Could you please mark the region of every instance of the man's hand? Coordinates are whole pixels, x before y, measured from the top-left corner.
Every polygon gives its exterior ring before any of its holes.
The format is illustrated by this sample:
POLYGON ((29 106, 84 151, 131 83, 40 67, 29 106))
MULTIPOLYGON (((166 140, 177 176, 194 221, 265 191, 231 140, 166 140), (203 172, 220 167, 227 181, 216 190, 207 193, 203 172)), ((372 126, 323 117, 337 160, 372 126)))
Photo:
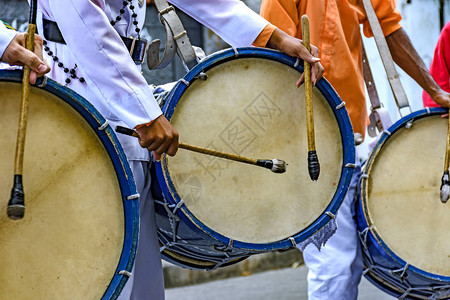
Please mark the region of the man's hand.
POLYGON ((0 61, 8 63, 11 65, 17 65, 21 66, 25 65, 29 66, 31 70, 30 75, 30 83, 33 84, 35 83, 37 78, 45 74, 50 71, 50 67, 45 63, 42 57, 42 49, 43 39, 39 35, 35 35, 35 42, 34 53, 30 51, 25 48, 25 43, 26 33, 18 33, 11 42, 5 50, 0 60, 0 61))
MULTIPOLYGON (((310 63, 311 63, 311 81, 313 85, 323 76, 324 70, 323 66, 322 66, 318 57, 318 48, 312 45, 311 46, 311 53, 306 49, 301 40, 293 37, 276 28, 272 35, 267 44, 267 47, 279 50, 291 56, 300 58, 310 63)), ((296 83, 297 87, 303 83, 304 79, 303 73, 300 78, 296 83)))
POLYGON ((167 119, 162 115, 157 118, 148 126, 144 126, 137 129, 136 130, 139 135, 139 142, 142 147, 154 152, 154 157, 156 160, 160 160, 162 154, 165 153, 171 156, 175 155, 178 149, 179 144, 178 143, 179 136, 177 131, 167 119))

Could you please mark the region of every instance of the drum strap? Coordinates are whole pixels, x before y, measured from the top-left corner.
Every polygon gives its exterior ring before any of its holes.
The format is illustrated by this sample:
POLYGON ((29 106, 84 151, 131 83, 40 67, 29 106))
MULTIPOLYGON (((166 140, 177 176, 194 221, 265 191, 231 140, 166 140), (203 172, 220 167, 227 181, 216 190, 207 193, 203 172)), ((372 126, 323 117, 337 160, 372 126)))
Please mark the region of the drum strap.
POLYGON ((411 111, 407 97, 400 80, 399 76, 397 72, 390 52, 387 43, 376 15, 370 0, 363 0, 363 4, 366 11, 367 17, 371 28, 374 35, 375 41, 379 51, 394 97, 397 105, 401 115, 401 109, 405 108, 409 108, 409 114, 411 111))
POLYGON ((159 58, 159 48, 161 41, 157 40, 152 41, 148 50, 147 61, 150 69, 160 69, 166 67, 172 60, 174 56, 175 50, 180 58, 184 63, 188 70, 197 64, 197 57, 188 37, 187 33, 173 7, 165 0, 155 0, 155 5, 159 13, 159 17, 161 22, 164 26, 166 33, 166 43, 162 59, 159 58))
POLYGON ((365 50, 364 44, 362 40, 361 41, 362 59, 364 79, 368 93, 371 106, 371 113, 369 117, 370 122, 368 126, 368 132, 369 136, 373 137, 377 137, 377 128, 380 133, 389 128, 393 124, 389 115, 386 109, 382 106, 376 89, 371 70, 365 50))

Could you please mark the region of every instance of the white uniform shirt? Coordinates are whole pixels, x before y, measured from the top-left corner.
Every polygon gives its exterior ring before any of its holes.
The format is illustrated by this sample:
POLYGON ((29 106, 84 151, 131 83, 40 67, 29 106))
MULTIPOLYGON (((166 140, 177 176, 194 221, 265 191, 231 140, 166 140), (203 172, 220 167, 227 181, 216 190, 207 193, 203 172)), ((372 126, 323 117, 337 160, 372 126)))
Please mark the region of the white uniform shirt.
POLYGON ((17 33, 16 31, 8 29, 3 23, 3 22, 0 21, 0 58, 2 57, 4 52, 11 42, 17 33))
MULTIPOLYGON (((39 33, 42 32, 42 17, 57 23, 67 44, 49 43, 50 50, 70 69, 76 65, 77 76, 86 78, 85 84, 73 78, 68 86, 83 96, 96 107, 98 111, 114 125, 121 124, 131 128, 155 119, 163 113, 152 95, 152 91, 131 58, 119 35, 130 37, 137 36, 128 4, 121 19, 114 27, 110 25, 110 21, 115 19, 123 5, 123 0, 39 0, 37 24, 39 33)), ((200 22, 212 29, 227 42, 234 46, 250 46, 268 22, 238 0, 220 0, 216 1, 198 0, 173 0, 172 3, 200 22)), ((118 136, 129 159, 149 160, 149 153, 140 147, 135 138, 118 136)), ((70 74, 66 73, 51 60, 48 61, 53 64, 49 76, 62 84, 70 74)), ((140 6, 137 0, 133 0, 139 28, 143 25, 145 17, 145 6, 140 6)))

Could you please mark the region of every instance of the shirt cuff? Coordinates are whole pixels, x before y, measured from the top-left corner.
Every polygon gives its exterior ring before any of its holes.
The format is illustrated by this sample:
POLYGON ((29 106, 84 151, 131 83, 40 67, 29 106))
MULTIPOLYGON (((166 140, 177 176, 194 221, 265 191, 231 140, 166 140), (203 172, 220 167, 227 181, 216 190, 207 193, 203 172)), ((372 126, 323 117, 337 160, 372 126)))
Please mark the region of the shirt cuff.
POLYGON ((269 23, 261 32, 257 37, 253 43, 254 46, 259 47, 265 47, 267 44, 270 38, 277 27, 270 23, 269 23))
POLYGON ((155 120, 153 120, 147 123, 141 124, 140 124, 136 126, 135 125, 135 129, 138 129, 145 126, 150 126, 153 122, 155 120))
MULTIPOLYGON (((399 23, 395 22, 390 23, 392 24, 386 23, 388 24, 382 24, 382 27, 383 35, 386 37, 393 33, 394 32, 402 28, 402 27, 399 23)), ((367 20, 367 26, 364 26, 364 31, 363 29, 364 35, 368 38, 369 38, 373 37, 373 33, 367 20)))
POLYGON ((2 26, 5 28, 0 28, 0 58, 2 57, 4 52, 14 38, 18 32, 8 29, 2 24, 0 24, 0 26, 2 26))

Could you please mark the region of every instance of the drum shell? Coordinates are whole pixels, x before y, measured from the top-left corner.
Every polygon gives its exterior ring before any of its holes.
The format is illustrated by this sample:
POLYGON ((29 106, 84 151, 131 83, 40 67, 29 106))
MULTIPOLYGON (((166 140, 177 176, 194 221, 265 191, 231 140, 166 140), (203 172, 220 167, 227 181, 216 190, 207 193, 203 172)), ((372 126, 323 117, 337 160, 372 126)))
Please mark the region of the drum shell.
MULTIPOLYGON (((66 87, 61 85, 50 79, 44 79, 40 78, 37 83, 38 86, 32 86, 30 94, 30 107, 34 106, 32 102, 34 93, 48 95, 49 100, 63 103, 64 111, 84 120, 85 124, 79 127, 87 126, 90 130, 89 134, 97 137, 106 154, 105 161, 109 161, 116 174, 111 174, 112 182, 117 181, 118 187, 121 194, 120 199, 123 206, 123 243, 122 248, 118 249, 121 254, 117 262, 111 262, 116 268, 115 274, 109 274, 111 280, 108 285, 98 287, 99 292, 104 291, 101 299, 116 299, 124 286, 128 279, 127 272, 131 272, 137 247, 139 227, 139 207, 138 198, 127 198, 132 195, 138 195, 132 174, 123 150, 112 129, 107 122, 89 102, 73 91, 66 87)), ((10 82, 15 91, 22 80, 22 71, 9 71, 1 70, 0 75, 0 80, 4 85, 10 82)), ((36 178, 30 179, 26 172, 28 166, 25 165, 24 181, 25 199, 25 205, 29 204, 33 199, 27 197, 27 189, 31 187, 26 182, 36 181, 36 178)), ((14 221, 19 227, 33 224, 32 212, 26 210, 23 221, 14 221)), ((25 152, 29 151, 33 152, 31 143, 25 145, 25 152)), ((39 216, 35 217, 35 222, 45 222, 39 216)), ((22 289, 32 288, 31 285, 23 284, 22 289)), ((76 297, 72 295, 60 295, 60 298, 76 297)), ((48 245, 48 250, 54 250, 56 246, 48 245)), ((55 152, 55 157, 60 157, 62 153, 55 152)), ((54 215, 49 215, 47 219, 52 220, 54 215)), ((32 271, 32 266, 27 266, 28 271, 32 271)), ((51 141, 42 141, 42 143, 51 143, 51 141)), ((29 136, 32 128, 31 126, 28 131, 29 136)), ((43 277, 48 277, 48 274, 42 274, 43 277)), ((66 257, 68 262, 72 257, 66 257)), ((38 118, 45 118, 44 114, 38 118)), ((34 294, 38 300, 38 293, 34 294)), ((28 127, 34 124, 29 122, 28 127)), ((53 114, 49 110, 47 114, 53 114)), ((93 252, 92 256, 98 255, 93 252)), ((13 175, 11 173, 11 184, 13 175)), ((30 116, 31 119, 37 116, 30 116)))
MULTIPOLYGON (((302 243, 319 231, 330 221, 342 202, 348 188, 354 165, 354 149, 353 134, 347 113, 342 102, 327 81, 323 79, 318 82, 316 86, 328 101, 335 115, 337 123, 342 127, 340 139, 345 146, 344 153, 344 161, 338 188, 330 204, 326 209, 330 214, 324 213, 315 220, 312 225, 292 238, 265 243, 250 243, 234 239, 230 236, 224 235, 208 227, 183 205, 176 211, 176 215, 180 220, 179 230, 186 230, 184 234, 196 241, 199 236, 205 247, 202 251, 210 252, 213 257, 217 255, 226 259, 239 257, 276 250, 284 250, 294 247, 296 243, 302 243), (228 249, 227 253, 219 252, 215 248, 228 249)), ((279 52, 265 49, 251 48, 236 49, 238 56, 234 50, 226 50, 212 55, 191 70, 171 91, 163 108, 163 113, 170 120, 176 108, 178 101, 189 88, 190 84, 209 70, 218 65, 242 58, 259 58, 277 61, 301 72, 303 71, 302 62, 279 52)), ((166 163, 167 158, 163 157, 162 161, 156 163, 156 172, 164 197, 158 197, 169 202, 172 207, 180 203, 180 198, 176 195, 174 183, 167 179, 170 173, 166 163)), ((170 228, 167 223, 158 225, 160 231, 163 227, 166 232, 171 232, 170 228)), ((166 213, 164 207, 161 216, 166 213)), ((192 251, 198 244, 194 247, 190 247, 192 251)), ((297 101, 304 101, 302 98, 297 101)))
POLYGON ((370 166, 377 159, 376 155, 383 150, 384 143, 400 129, 405 127, 414 126, 414 121, 433 116, 439 116, 448 112, 442 108, 432 108, 418 111, 406 116, 397 122, 381 135, 364 166, 358 202, 356 208, 356 219, 364 263, 366 269, 364 274, 366 278, 378 287, 387 293, 396 297, 405 297, 405 299, 448 299, 450 296, 450 277, 428 272, 411 264, 403 259, 388 246, 376 228, 376 220, 374 225, 369 218, 370 212, 368 206, 368 201, 370 201, 365 194, 365 185, 368 185, 367 180, 371 175, 366 175, 370 166))

